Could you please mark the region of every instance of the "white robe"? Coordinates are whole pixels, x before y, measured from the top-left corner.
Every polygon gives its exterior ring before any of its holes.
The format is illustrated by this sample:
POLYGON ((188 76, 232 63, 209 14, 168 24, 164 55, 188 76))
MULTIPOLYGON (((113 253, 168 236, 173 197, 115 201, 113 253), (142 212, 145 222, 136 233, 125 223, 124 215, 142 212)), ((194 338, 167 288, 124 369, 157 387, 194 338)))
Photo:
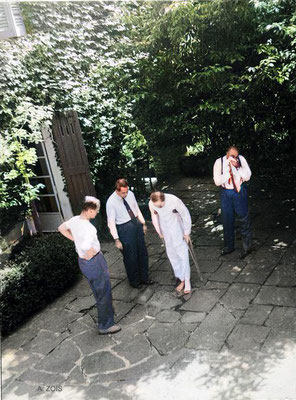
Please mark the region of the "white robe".
POLYGON ((187 208, 179 198, 171 194, 165 194, 165 202, 163 208, 156 207, 150 199, 149 207, 153 224, 158 234, 162 234, 164 238, 167 255, 173 268, 175 276, 182 281, 185 281, 185 290, 190 290, 190 269, 188 247, 183 235, 190 235, 191 231, 191 217, 187 208), (173 212, 174 209, 178 212, 173 212))

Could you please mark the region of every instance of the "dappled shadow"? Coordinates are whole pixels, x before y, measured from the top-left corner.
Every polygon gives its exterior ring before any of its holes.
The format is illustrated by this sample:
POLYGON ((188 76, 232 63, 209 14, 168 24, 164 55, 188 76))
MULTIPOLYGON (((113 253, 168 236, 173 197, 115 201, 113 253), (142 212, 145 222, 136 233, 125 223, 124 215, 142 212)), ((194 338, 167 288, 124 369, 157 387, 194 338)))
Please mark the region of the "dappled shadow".
MULTIPOLYGON (((9 400, 14 398, 61 399, 131 399, 136 400, 178 398, 219 400, 272 399, 296 398, 295 380, 293 375, 296 358, 296 275, 295 271, 296 249, 293 233, 294 225, 290 215, 294 200, 293 191, 282 191, 274 196, 266 195, 265 188, 250 184, 250 205, 253 224, 255 251, 242 260, 238 260, 239 250, 227 256, 221 256, 222 226, 217 212, 219 208, 219 192, 209 180, 187 178, 167 187, 167 191, 181 197, 191 210, 193 221, 193 238, 196 255, 204 278, 202 283, 193 264, 191 265, 193 293, 191 298, 177 298, 174 289, 175 280, 162 243, 149 223, 147 240, 150 263, 150 274, 156 283, 139 291, 129 288, 121 255, 111 242, 103 245, 104 252, 110 271, 116 317, 124 329, 113 337, 99 337, 95 330, 96 312, 88 285, 82 280, 67 293, 29 321, 3 342, 4 382, 3 398, 9 400), (290 207, 279 208, 282 201, 290 207)), ((241 248, 241 240, 237 233, 236 248, 241 248)))

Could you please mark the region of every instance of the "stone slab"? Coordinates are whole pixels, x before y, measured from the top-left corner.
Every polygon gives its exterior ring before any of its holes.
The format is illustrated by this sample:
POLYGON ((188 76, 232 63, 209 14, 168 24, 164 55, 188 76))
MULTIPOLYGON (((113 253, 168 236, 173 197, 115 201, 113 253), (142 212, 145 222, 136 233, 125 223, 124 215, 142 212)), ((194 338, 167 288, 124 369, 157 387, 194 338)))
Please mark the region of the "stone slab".
POLYGON ((172 328, 171 324, 156 322, 149 328, 148 333, 149 342, 158 350, 159 354, 164 355, 175 351, 180 349, 184 346, 188 339, 189 335, 184 329, 180 322, 175 323, 172 328))
POLYGON ((263 284, 266 280, 269 275, 270 275, 271 271, 275 268, 274 263, 264 262, 266 263, 257 263, 253 261, 246 265, 245 267, 236 279, 235 281, 237 282, 248 283, 252 283, 263 284))
POLYGON ((295 265, 291 264, 279 264, 274 270, 267 280, 265 284, 268 285, 295 287, 296 285, 296 269, 295 265))
POLYGON ((148 305, 156 307, 162 309, 169 309, 174 308, 179 305, 183 303, 182 302, 179 298, 178 299, 174 293, 172 293, 164 291, 159 291, 154 294, 150 300, 149 299, 148 305))
POLYGON ((219 269, 208 278, 211 280, 221 282, 226 282, 230 283, 234 281, 237 276, 239 275, 246 263, 241 261, 232 261, 230 262, 223 262, 219 269))
POLYGON ((126 279, 116 286, 112 291, 112 296, 113 300, 121 300, 127 302, 133 301, 139 294, 139 289, 138 289, 131 287, 127 279, 126 279))
POLYGON ((112 348, 112 354, 116 353, 121 359, 127 360, 131 365, 139 362, 151 356, 156 353, 155 349, 152 347, 147 339, 144 335, 135 335, 132 339, 123 341, 119 344, 112 348))
POLYGON ((128 314, 130 310, 134 307, 134 303, 133 302, 129 302, 119 301, 114 300, 113 303, 114 311, 114 315, 116 323, 120 321, 124 316, 128 314))
POLYGON ((273 286, 263 286, 258 294, 254 300, 254 303, 258 304, 273 305, 279 306, 296 307, 296 288, 284 288, 273 286))
POLYGON ((46 372, 33 369, 29 368, 31 369, 26 370, 21 376, 19 376, 18 380, 24 382, 28 384, 42 385, 60 385, 65 382, 65 377, 61 374, 56 374, 48 373, 46 372))
POLYGON ((87 383, 86 378, 83 374, 81 369, 80 366, 75 366, 67 378, 66 383, 66 385, 70 385, 72 386, 76 385, 77 386, 84 385, 87 383))
POLYGON ((178 321, 181 317, 180 313, 172 310, 164 310, 157 314, 156 319, 160 322, 174 323, 178 321))
POLYGON ((31 329, 37 332, 42 329, 44 329, 52 332, 59 333, 66 329, 67 325, 81 317, 81 314, 65 309, 58 312, 53 309, 46 310, 40 313, 35 317, 32 320, 30 325, 31 329))
POLYGON ((181 320, 181 322, 185 324, 198 323, 202 321, 203 321, 206 316, 206 313, 202 312, 185 312, 182 317, 181 320))
POLYGON ((226 293, 220 301, 222 304, 230 310, 235 309, 247 309, 253 299, 254 299, 260 288, 260 286, 255 284, 234 283, 234 284, 230 286, 226 293))
POLYGON ((94 306, 95 306, 96 302, 94 297, 91 293, 91 295, 83 297, 80 297, 71 302, 67 305, 67 308, 75 312, 82 312, 86 310, 88 310, 94 306))
POLYGON ((229 287, 229 283, 225 282, 207 281, 205 285, 204 284, 203 289, 210 290, 222 289, 227 289, 229 287))
POLYGON ((270 247, 261 247, 260 249, 252 253, 248 256, 250 259, 256 263, 266 263, 273 264, 274 266, 280 261, 284 254, 283 249, 281 249, 270 247))
POLYGON ((273 328, 273 330, 290 332, 295 333, 296 333, 296 308, 284 307, 274 307, 270 314, 268 319, 265 323, 265 325, 273 328))
POLYGON ((271 312, 272 308, 271 306, 263 305, 258 305, 254 304, 249 307, 242 318, 241 317, 240 323, 245 324, 263 325, 264 323, 267 319, 271 312))
POLYGON ((227 343, 229 348, 236 350, 247 350, 258 351, 264 342, 270 332, 270 328, 263 326, 252 325, 242 324, 238 324, 227 338, 227 343))
POLYGON ((83 373, 87 375, 107 373, 113 371, 123 368, 127 366, 125 362, 120 358, 109 351, 102 351, 91 355, 84 357, 82 361, 81 366, 83 373))
MULTIPOLYGON (((281 359, 284 354, 289 354, 295 349, 296 343, 296 337, 295 332, 277 331, 279 330, 272 330, 263 345, 261 351, 272 355, 273 358, 281 359)), ((295 358, 293 363, 295 366, 295 358)))
POLYGON ((48 354, 50 352, 62 342, 65 338, 69 336, 69 334, 67 333, 60 334, 44 330, 40 330, 35 338, 31 341, 25 345, 23 346, 23 350, 27 350, 26 351, 38 353, 44 355, 48 354))
POLYGON ((80 353, 75 345, 71 340, 68 340, 63 342, 58 346, 46 357, 36 364, 35 369, 43 370, 47 372, 58 373, 65 373, 70 372, 73 367, 75 363, 80 357, 80 353))
POLYGON ((76 345, 83 355, 88 355, 88 354, 96 352, 97 350, 106 348, 112 346, 114 343, 111 338, 107 335, 99 335, 97 330, 91 330, 75 336, 72 339, 73 341, 76 345))
POLYGON ((190 311, 203 312, 209 312, 225 292, 225 290, 208 290, 198 289, 193 292, 192 296, 189 301, 188 301, 180 307, 180 310, 190 311))
POLYGON ((145 290, 140 292, 135 300, 137 304, 145 305, 152 296, 155 290, 155 285, 152 286, 154 287, 148 286, 144 289, 145 290))
POLYGON ((235 317, 226 309, 222 305, 217 304, 213 310, 209 314, 201 323, 192 334, 190 337, 186 347, 196 349, 212 350, 219 351, 222 347, 227 337, 232 330, 236 322, 235 317))
POLYGON ((221 265, 221 261, 208 261, 202 260, 200 261, 199 262, 199 267, 202 273, 203 272, 214 273, 221 265))
POLYGON ((125 279, 126 277, 126 273, 122 258, 119 258, 115 263, 110 266, 109 267, 110 278, 119 279, 125 279))
POLYGON ((157 283, 164 285, 169 285, 174 286, 176 281, 176 279, 172 271, 171 272, 163 271, 153 271, 150 275, 152 280, 157 283))
POLYGON ((208 261, 219 261, 220 253, 220 246, 215 247, 211 246, 212 247, 199 246, 195 245, 194 247, 195 249, 195 253, 198 261, 203 261, 201 260, 208 261))

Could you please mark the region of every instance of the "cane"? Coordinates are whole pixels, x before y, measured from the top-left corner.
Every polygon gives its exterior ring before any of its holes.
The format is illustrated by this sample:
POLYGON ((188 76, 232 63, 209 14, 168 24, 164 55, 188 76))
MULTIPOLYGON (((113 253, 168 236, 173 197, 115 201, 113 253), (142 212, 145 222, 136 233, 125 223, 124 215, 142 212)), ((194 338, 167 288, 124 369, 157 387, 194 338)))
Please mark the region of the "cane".
POLYGON ((189 242, 186 241, 189 251, 190 254, 197 271, 198 274, 201 281, 202 282, 204 281, 198 264, 197 262, 195 253, 192 242, 190 236, 189 238, 189 242))

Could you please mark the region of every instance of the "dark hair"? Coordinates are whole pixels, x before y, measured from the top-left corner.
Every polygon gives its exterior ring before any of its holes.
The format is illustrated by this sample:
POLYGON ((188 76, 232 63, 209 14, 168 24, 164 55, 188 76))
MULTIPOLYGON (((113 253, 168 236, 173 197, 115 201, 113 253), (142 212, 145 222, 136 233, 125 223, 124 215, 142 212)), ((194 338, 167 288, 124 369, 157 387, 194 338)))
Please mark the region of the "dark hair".
POLYGON ((125 187, 124 188, 128 187, 128 183, 126 179, 125 178, 121 178, 117 180, 115 184, 115 189, 119 191, 121 190, 121 187, 125 187))
POLYGON ((159 201, 157 200, 165 201, 165 196, 163 192, 161 191, 154 191, 156 192, 152 192, 150 196, 151 201, 154 202, 159 201))
POLYGON ((84 211, 88 211, 90 209, 95 210, 99 207, 98 206, 96 203, 90 202, 83 202, 82 206, 82 210, 84 211))

